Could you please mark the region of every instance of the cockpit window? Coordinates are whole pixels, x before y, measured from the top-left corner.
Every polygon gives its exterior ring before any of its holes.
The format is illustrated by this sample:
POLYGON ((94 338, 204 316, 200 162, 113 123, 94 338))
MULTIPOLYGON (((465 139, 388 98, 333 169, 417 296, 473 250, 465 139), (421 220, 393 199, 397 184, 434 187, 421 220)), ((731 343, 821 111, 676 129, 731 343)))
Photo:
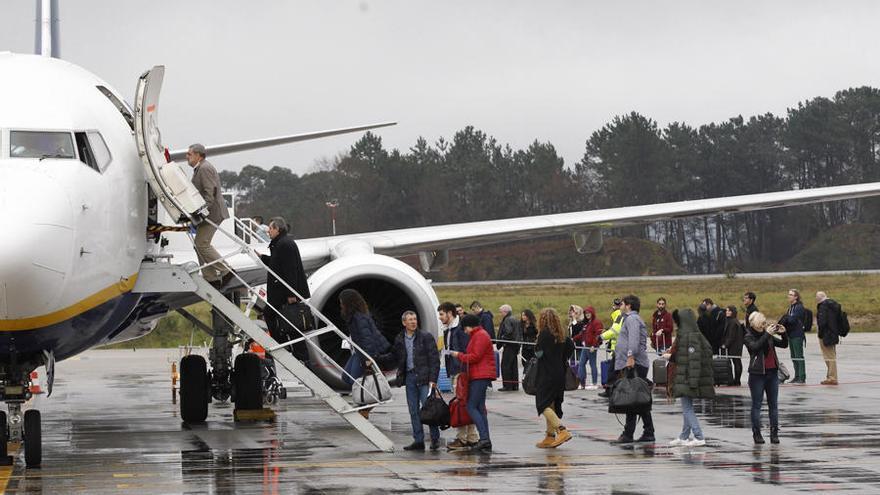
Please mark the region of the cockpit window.
POLYGON ((71 133, 67 132, 35 131, 10 131, 10 158, 53 158, 76 159, 75 149, 71 133))

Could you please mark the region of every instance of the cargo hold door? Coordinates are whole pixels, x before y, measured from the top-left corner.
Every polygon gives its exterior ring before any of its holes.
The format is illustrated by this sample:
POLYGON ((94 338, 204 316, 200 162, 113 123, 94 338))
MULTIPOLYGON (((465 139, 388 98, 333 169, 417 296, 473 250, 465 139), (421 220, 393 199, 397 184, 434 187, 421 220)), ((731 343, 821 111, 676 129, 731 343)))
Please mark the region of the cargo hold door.
POLYGON ((161 141, 161 135, 158 125, 158 106, 159 96, 164 76, 164 66, 155 66, 140 77, 137 86, 135 102, 135 136, 139 155, 143 164, 147 181, 159 202, 177 222, 191 221, 196 224, 207 215, 207 204, 178 163, 166 159, 166 150, 161 141))

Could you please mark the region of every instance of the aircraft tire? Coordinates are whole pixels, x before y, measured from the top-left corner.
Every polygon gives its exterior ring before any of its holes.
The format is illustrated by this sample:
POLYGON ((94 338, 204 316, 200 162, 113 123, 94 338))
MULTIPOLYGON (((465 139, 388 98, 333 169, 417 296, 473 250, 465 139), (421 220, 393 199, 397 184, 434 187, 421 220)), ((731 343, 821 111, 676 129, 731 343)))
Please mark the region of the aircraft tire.
POLYGON ((24 412, 24 427, 23 438, 26 468, 35 468, 40 467, 42 455, 41 442, 41 415, 39 411, 34 409, 30 409, 24 412))
POLYGON ((191 423, 204 422, 207 417, 210 385, 207 370, 207 365, 204 357, 197 355, 189 355, 182 358, 180 364, 180 414, 184 422, 191 423))
POLYGON ((5 411, 0 411, 0 465, 4 464, 3 462, 6 458, 8 454, 7 446, 8 442, 8 434, 7 415, 5 411))
POLYGON ((251 353, 242 353, 236 357, 234 367, 232 380, 235 391, 233 395, 236 409, 245 410, 252 410, 261 409, 263 404, 262 395, 261 364, 259 355, 251 353))

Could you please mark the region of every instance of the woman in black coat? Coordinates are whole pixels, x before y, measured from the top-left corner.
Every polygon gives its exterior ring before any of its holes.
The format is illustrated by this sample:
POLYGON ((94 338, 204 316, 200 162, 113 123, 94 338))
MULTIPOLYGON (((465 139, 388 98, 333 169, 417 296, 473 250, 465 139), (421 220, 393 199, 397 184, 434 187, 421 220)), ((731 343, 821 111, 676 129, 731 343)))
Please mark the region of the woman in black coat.
POLYGON ((742 364, 743 359, 742 355, 745 330, 737 318, 737 308, 731 305, 726 308, 726 317, 724 335, 722 342, 722 354, 725 353, 731 357, 734 367, 734 385, 741 386, 742 364))
POLYGON ((535 354, 537 358, 536 391, 536 408, 539 415, 544 415, 547 425, 545 438, 536 445, 540 448, 554 448, 571 439, 571 434, 561 425, 562 403, 564 399, 566 371, 568 364, 568 358, 574 350, 574 342, 565 335, 559 316, 553 308, 547 308, 541 311, 538 321, 538 334, 535 354))
POLYGON ((521 319, 523 331, 523 341, 531 344, 525 344, 522 346, 521 357, 524 368, 535 355, 535 344, 537 337, 537 321, 534 314, 531 310, 527 309, 521 313, 521 319))

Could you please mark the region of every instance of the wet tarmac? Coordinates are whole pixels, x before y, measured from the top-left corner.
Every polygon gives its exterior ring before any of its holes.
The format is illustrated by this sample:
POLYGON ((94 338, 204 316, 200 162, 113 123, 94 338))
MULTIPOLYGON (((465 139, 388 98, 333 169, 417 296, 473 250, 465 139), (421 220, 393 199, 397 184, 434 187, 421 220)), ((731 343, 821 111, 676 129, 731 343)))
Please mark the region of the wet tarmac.
MULTIPOLYGON (((780 493, 834 491, 880 494, 880 368, 877 364, 880 334, 855 334, 839 347, 841 386, 784 385, 780 393, 781 445, 752 445, 747 387, 720 388, 717 400, 697 402, 697 409, 709 445, 699 448, 667 447, 681 429, 680 407, 655 394, 654 418, 658 443, 615 446, 608 443, 622 431, 617 417, 606 413, 606 403, 591 390, 567 393, 564 422, 576 438, 553 451, 533 447, 543 436, 543 421, 536 416, 533 398, 520 393, 491 392, 488 402, 494 452, 485 455, 439 452, 380 453, 320 403, 298 388, 275 409, 278 419, 272 423, 234 423, 230 404, 212 404, 207 424, 190 426, 182 423, 172 399, 170 366, 178 357, 178 350, 92 351, 59 364, 53 397, 40 396, 31 404, 43 412, 43 467, 25 470, 21 454, 12 468, 0 468, 0 486, 8 493, 198 493, 322 494, 451 493, 588 493, 611 494, 662 493, 780 493)), ((395 403, 376 409, 370 417, 400 448, 411 440, 403 389, 395 389, 395 403)), ((807 347, 808 384, 817 384, 826 374, 813 333, 807 347)), ((444 439, 452 439, 452 430, 445 431, 444 439)))

